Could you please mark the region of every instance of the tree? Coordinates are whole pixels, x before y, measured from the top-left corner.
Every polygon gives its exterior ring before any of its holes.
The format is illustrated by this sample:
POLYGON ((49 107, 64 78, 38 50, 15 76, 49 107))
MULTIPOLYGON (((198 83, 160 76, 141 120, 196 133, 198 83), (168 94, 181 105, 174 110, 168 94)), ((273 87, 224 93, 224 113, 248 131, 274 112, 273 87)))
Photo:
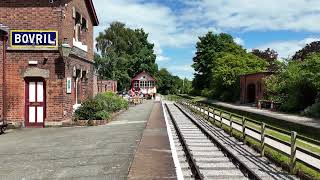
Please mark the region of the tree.
POLYGON ((195 77, 192 83, 194 90, 200 92, 201 95, 210 97, 226 101, 234 101, 238 100, 240 87, 239 76, 242 74, 257 72, 262 71, 266 69, 267 62, 258 57, 246 52, 240 45, 236 44, 231 36, 227 34, 214 34, 210 32, 203 37, 199 37, 199 41, 196 46, 197 50, 196 55, 193 59, 194 63, 193 66, 196 72, 195 77))
POLYGON ((173 75, 164 68, 161 68, 157 74, 157 82, 158 92, 161 94, 167 95, 168 94, 172 94, 189 93, 191 90, 191 81, 185 79, 185 80, 180 79, 178 76, 175 76, 173 75))
POLYGON ((276 59, 278 59, 278 54, 275 50, 268 48, 266 50, 262 51, 258 49, 253 49, 251 53, 258 57, 267 61, 269 65, 268 66, 267 70, 271 72, 275 72, 279 70, 280 62, 276 59))
POLYGON ((299 60, 301 61, 305 60, 308 56, 309 55, 313 53, 319 53, 320 51, 320 41, 315 41, 308 44, 302 49, 296 52, 294 56, 293 55, 292 60, 299 60))
MULTIPOLYGON (((320 53, 316 53, 305 57, 303 61, 289 61, 288 65, 281 72, 270 77, 266 81, 269 99, 275 100, 281 103, 280 109, 284 111, 294 112, 301 111, 310 106, 316 103, 320 104, 320 76, 319 72, 320 66, 320 53)), ((320 109, 318 109, 318 113, 320 113, 320 109)))
POLYGON ((243 74, 259 72, 264 70, 267 64, 266 62, 262 60, 251 54, 245 54, 241 55, 228 53, 226 53, 216 60, 216 67, 214 73, 212 77, 212 81, 214 85, 212 88, 212 92, 211 96, 218 99, 226 101, 236 101, 239 99, 240 91, 240 75, 243 74))
POLYGON ((158 70, 157 64, 155 63, 156 57, 153 50, 154 46, 153 44, 148 42, 148 34, 142 29, 135 29, 135 30, 125 27, 125 24, 118 22, 113 22, 108 29, 107 28, 104 32, 100 32, 98 37, 96 39, 97 42, 96 47, 98 51, 102 55, 96 54, 95 57, 95 64, 99 74, 100 78, 111 79, 118 81, 118 90, 128 89, 130 86, 130 78, 142 71, 146 71, 152 75, 155 75, 158 70))
POLYGON ((184 94, 189 94, 192 90, 192 81, 191 81, 186 78, 185 77, 182 81, 182 85, 181 92, 179 93, 184 94))
POLYGON ((233 38, 229 35, 224 33, 218 34, 213 34, 212 32, 208 32, 205 36, 199 38, 199 40, 196 45, 196 55, 193 59, 194 62, 192 66, 196 72, 193 84, 196 89, 202 90, 206 88, 210 88, 211 84, 212 70, 215 66, 215 62, 218 57, 219 59, 220 53, 224 52, 237 53, 245 53, 245 51, 238 45, 234 42, 233 38))

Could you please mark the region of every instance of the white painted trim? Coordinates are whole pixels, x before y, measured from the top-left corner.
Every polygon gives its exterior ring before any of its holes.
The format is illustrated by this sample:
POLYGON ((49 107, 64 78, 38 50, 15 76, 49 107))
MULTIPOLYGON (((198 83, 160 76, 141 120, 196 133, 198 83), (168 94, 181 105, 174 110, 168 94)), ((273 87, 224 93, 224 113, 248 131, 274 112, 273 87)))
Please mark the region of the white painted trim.
POLYGON ((178 157, 174 142, 172 134, 167 117, 168 117, 166 112, 165 109, 163 101, 161 101, 163 111, 166 124, 167 131, 169 140, 170 141, 170 145, 172 157, 176 168, 176 172, 177 178, 179 180, 184 180, 184 178, 182 172, 182 171, 178 157))
POLYGON ((88 46, 83 44, 81 43, 83 42, 78 41, 77 42, 75 38, 73 38, 73 46, 77 47, 82 50, 86 52, 88 52, 88 46))
POLYGON ((32 60, 27 62, 29 63, 27 64, 32 65, 37 65, 38 63, 38 61, 32 60))

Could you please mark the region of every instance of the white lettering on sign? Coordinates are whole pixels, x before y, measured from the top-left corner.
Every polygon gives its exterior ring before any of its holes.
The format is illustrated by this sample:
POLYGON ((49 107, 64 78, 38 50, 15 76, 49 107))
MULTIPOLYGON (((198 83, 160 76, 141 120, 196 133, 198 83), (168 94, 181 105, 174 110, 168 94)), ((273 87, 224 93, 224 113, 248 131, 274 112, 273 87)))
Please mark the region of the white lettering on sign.
POLYGON ((23 34, 22 37, 22 42, 24 43, 28 43, 29 42, 28 39, 28 35, 27 34, 23 34))
POLYGON ((15 34, 15 40, 17 43, 21 43, 21 35, 19 34, 15 34))
MULTIPOLYGON (((42 42, 42 35, 40 34, 36 34, 36 44, 41 44, 42 42)), ((31 41, 31 43, 32 43, 32 42, 31 41)))
POLYGON ((48 43, 51 44, 56 44, 54 43, 56 42, 51 40, 51 36, 52 35, 48 34, 48 43))
POLYGON ((29 34, 30 43, 31 42, 33 42, 35 37, 34 38, 34 34, 29 34))
POLYGON ((37 48, 42 48, 40 47, 47 48, 57 48, 58 46, 58 31, 54 31, 44 30, 43 31, 39 30, 11 30, 10 33, 10 41, 11 39, 10 44, 12 48, 30 48, 28 47, 37 48))

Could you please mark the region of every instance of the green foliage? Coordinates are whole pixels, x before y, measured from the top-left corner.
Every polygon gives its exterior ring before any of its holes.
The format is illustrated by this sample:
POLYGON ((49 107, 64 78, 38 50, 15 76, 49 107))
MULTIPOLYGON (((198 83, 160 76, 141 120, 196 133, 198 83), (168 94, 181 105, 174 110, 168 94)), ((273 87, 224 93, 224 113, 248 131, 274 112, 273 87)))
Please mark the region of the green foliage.
POLYGON ((172 94, 181 94, 179 93, 185 94, 189 93, 192 89, 191 85, 191 81, 190 81, 187 79, 186 78, 182 80, 178 76, 174 76, 169 72, 165 69, 164 68, 160 69, 156 76, 157 80, 158 93, 165 95, 172 94))
POLYGON ((256 72, 263 71, 267 64, 266 62, 256 57, 251 54, 246 53, 242 55, 226 53, 216 60, 216 66, 213 72, 212 81, 214 85, 212 89, 213 89, 213 97, 227 101, 235 101, 239 99, 240 89, 239 85, 240 83, 240 75, 243 74, 252 73, 256 72))
MULTIPOLYGON (((267 90, 267 98, 275 100, 282 104, 280 109, 284 111, 294 112, 301 111, 315 103, 317 98, 319 101, 320 93, 320 72, 319 74, 320 66, 320 54, 312 54, 304 59, 304 61, 290 61, 287 66, 287 67, 282 69, 281 72, 270 77, 266 80, 267 90)), ((316 114, 317 106, 315 105, 310 107, 306 114, 310 114, 312 109, 312 114, 316 114)))
POLYGON ((241 46, 236 44, 231 36, 227 34, 214 34, 210 32, 203 37, 200 37, 198 42, 196 55, 193 59, 194 63, 193 66, 196 72, 193 82, 193 86, 195 90, 201 92, 201 95, 225 101, 235 101, 239 99, 239 93, 240 89, 239 84, 239 79, 241 74, 252 73, 265 70, 268 64, 267 62, 250 53, 248 53, 241 46))
POLYGON ((155 75, 158 69, 156 62, 155 64, 156 56, 153 49, 154 45, 148 42, 148 34, 145 33, 143 29, 135 29, 135 30, 125 27, 125 24, 117 22, 113 22, 108 29, 100 33, 98 37, 96 38, 97 42, 97 49, 102 55, 95 54, 95 64, 99 74, 100 78, 118 80, 118 89, 121 90, 128 89, 130 86, 130 79, 135 75, 140 72, 145 71, 151 74, 151 75, 155 75))
POLYGON ((111 115, 111 113, 119 111, 119 110, 128 108, 128 102, 122 98, 112 93, 101 93, 103 94, 98 94, 95 98, 86 100, 86 101, 82 103, 81 107, 78 108, 75 112, 75 119, 80 120, 106 120, 110 119, 111 115))
POLYGON ((103 118, 98 115, 104 110, 103 107, 94 99, 89 99, 82 103, 81 107, 76 110, 75 113, 75 118, 78 120, 98 120, 103 118))
POLYGON ((105 93, 98 94, 95 98, 95 99, 99 104, 99 106, 103 107, 103 109, 109 112, 116 112, 122 109, 124 109, 128 108, 128 102, 126 101, 121 97, 109 92, 105 93))
POLYGON ((280 61, 276 60, 278 59, 278 54, 275 50, 268 48, 266 50, 262 51, 258 49, 253 49, 251 53, 262 59, 267 61, 269 65, 268 64, 267 70, 273 72, 277 72, 279 70, 280 66, 280 61))
POLYGON ((320 102, 318 102, 306 108, 303 113, 304 115, 312 117, 320 118, 320 102))

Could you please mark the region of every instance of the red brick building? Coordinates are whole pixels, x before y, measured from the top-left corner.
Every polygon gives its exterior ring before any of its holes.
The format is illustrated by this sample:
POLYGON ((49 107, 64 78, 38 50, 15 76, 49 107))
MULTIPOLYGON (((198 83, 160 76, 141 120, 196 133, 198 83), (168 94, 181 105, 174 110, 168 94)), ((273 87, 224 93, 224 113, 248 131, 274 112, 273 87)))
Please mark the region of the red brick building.
POLYGON ((257 73, 248 74, 242 75, 240 77, 240 103, 244 104, 249 103, 255 103, 262 99, 264 95, 265 91, 265 85, 263 79, 267 76, 271 75, 273 73, 271 72, 259 72, 257 73))
POLYGON ((116 93, 117 91, 117 81, 111 80, 98 80, 98 86, 97 84, 98 89, 98 93, 108 92, 112 92, 116 93))
POLYGON ((97 81, 94 73, 93 58, 94 54, 93 49, 93 27, 99 24, 92 0, 1 0, 0 5, 0 24, 6 27, 6 31, 2 31, 0 41, 2 54, 0 60, 0 73, 1 97, 0 99, 1 117, 17 126, 44 126, 59 125, 72 119, 73 108, 89 97, 93 96, 96 90, 95 86, 97 81))

